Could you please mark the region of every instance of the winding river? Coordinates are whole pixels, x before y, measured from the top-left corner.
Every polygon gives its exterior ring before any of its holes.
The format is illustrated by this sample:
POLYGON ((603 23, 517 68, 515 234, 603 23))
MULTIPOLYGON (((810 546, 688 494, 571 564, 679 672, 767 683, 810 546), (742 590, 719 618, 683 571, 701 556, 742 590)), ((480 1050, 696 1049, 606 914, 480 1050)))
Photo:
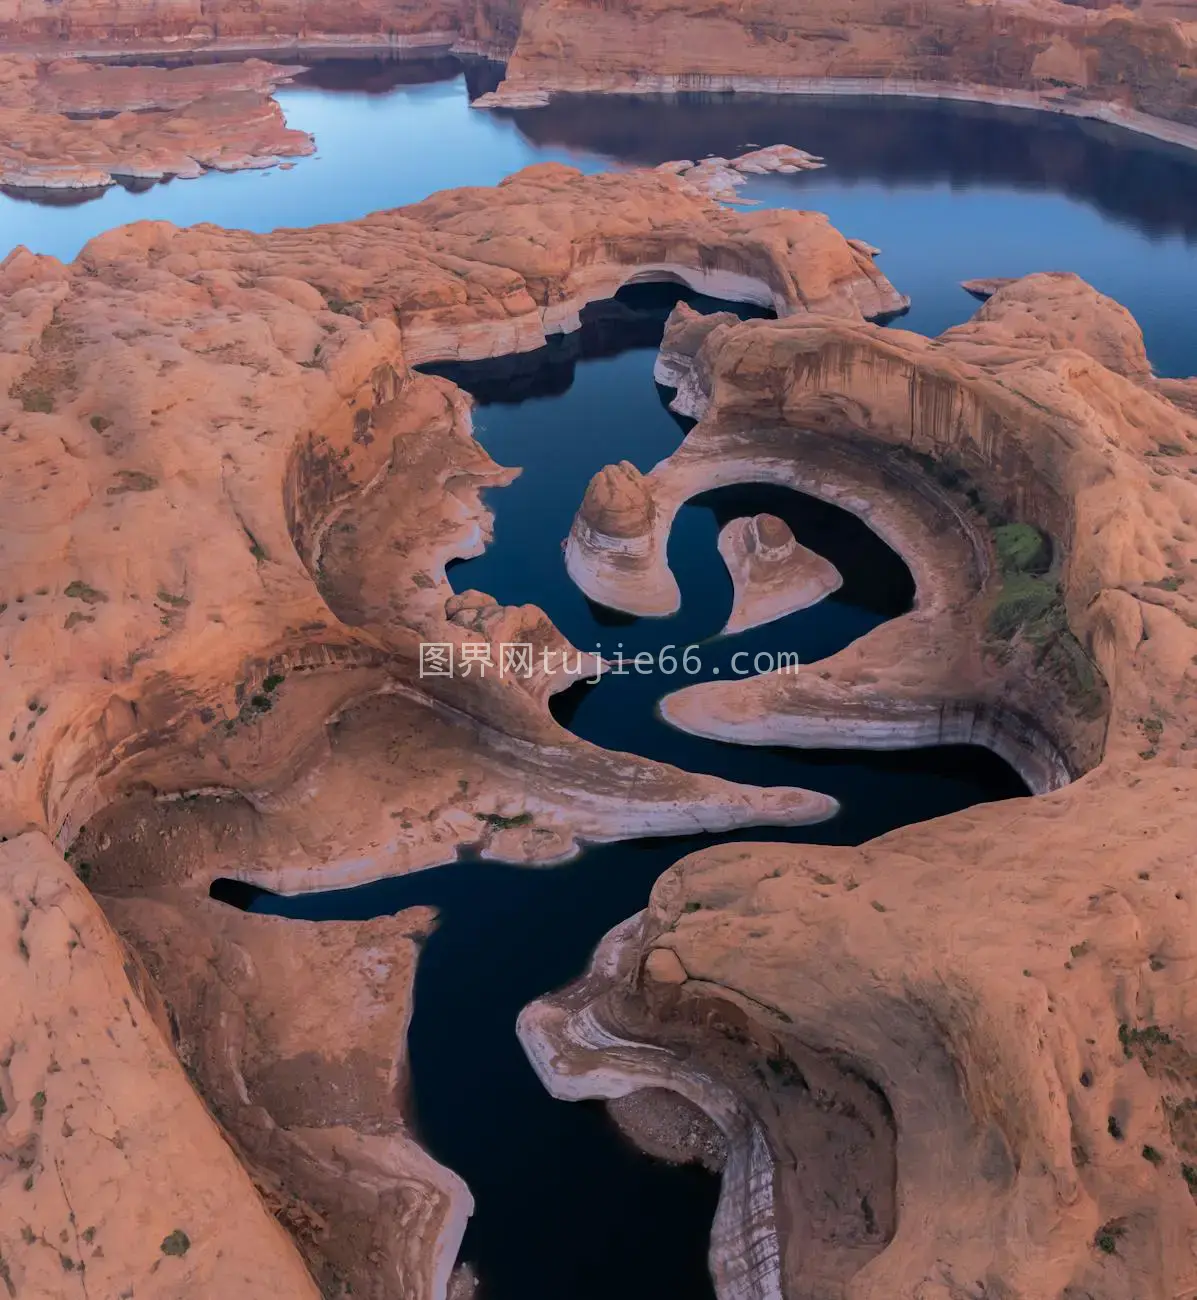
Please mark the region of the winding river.
MULTIPOLYGON (((513 485, 493 495, 497 534, 487 553, 450 570, 455 589, 480 588, 504 602, 540 604, 577 647, 627 655, 695 643, 702 666, 696 678, 627 674, 573 689, 553 701, 557 719, 587 740, 743 782, 807 786, 836 796, 842 813, 821 825, 592 847, 569 865, 536 871, 468 860, 355 889, 286 899, 223 881, 216 895, 251 910, 305 918, 363 918, 425 903, 442 916, 420 959, 410 1043, 415 1127, 431 1154, 466 1178, 477 1202, 462 1252, 477 1268, 487 1300, 637 1300, 711 1297, 705 1238, 718 1194, 714 1176, 640 1155, 596 1105, 554 1103, 536 1081, 512 1032, 525 1003, 577 976, 602 933, 641 907, 654 880, 681 855, 722 839, 859 843, 895 827, 1026 791, 1018 776, 987 751, 960 748, 880 754, 739 748, 682 735, 657 720, 654 702, 671 687, 729 670, 731 654, 788 651, 810 663, 907 609, 914 591, 906 565, 857 519, 834 507, 781 489, 741 486, 703 495, 679 511, 669 558, 682 590, 682 610, 670 620, 631 620, 591 606, 566 577, 559 547, 590 477, 603 464, 626 458, 645 471, 676 447, 685 430, 651 377, 656 347, 677 286, 641 286, 586 311, 583 330, 530 356, 437 368, 475 395, 477 435, 497 461, 525 469, 513 485), (801 542, 830 558, 845 576, 844 587, 819 605, 735 638, 715 638, 730 609, 730 585, 714 544, 723 522, 764 509, 784 516, 801 542)), ((1194 371, 1191 305, 1197 290, 1197 158, 1104 127, 1013 111, 910 102, 729 99, 651 102, 564 100, 544 110, 490 115, 470 111, 467 98, 493 85, 494 67, 443 62, 326 64, 279 94, 291 123, 316 132, 321 153, 286 172, 216 176, 47 209, 0 198, 0 242, 71 257, 92 234, 142 216, 265 228, 350 218, 452 185, 490 182, 531 161, 555 158, 594 170, 786 141, 828 156, 825 172, 757 179, 745 193, 766 203, 824 209, 845 232, 883 245, 883 268, 915 304, 902 326, 932 333, 967 317, 976 306, 955 284, 962 277, 1070 268, 1127 304, 1140 320, 1160 374, 1194 371)), ((689 296, 704 311, 725 307, 689 296)))
MULTIPOLYGON (((556 1103, 540 1088, 513 1034, 515 1018, 529 1000, 579 975, 600 936, 643 905, 654 880, 683 854, 727 838, 857 843, 903 824, 944 814, 980 801, 1026 793, 1024 784, 1003 762, 984 750, 959 747, 887 755, 737 747, 687 736, 659 722, 654 703, 669 688, 733 671, 732 656, 792 652, 804 663, 826 656, 910 606, 914 585, 904 562, 855 516, 813 498, 766 485, 725 488, 696 498, 680 511, 671 535, 670 560, 683 594, 680 613, 666 620, 631 619, 590 604, 565 574, 560 545, 592 472, 609 459, 627 458, 644 470, 674 449, 685 431, 651 376, 664 319, 681 291, 677 286, 645 285, 585 311, 582 330, 532 355, 436 368, 476 396, 476 434, 498 462, 524 467, 514 484, 491 495, 497 518, 494 542, 482 556, 450 568, 454 589, 477 587, 508 603, 538 603, 577 646, 627 658, 694 644, 701 669, 691 676, 628 673, 577 686, 552 701, 557 719, 587 740, 743 782, 805 786, 835 795, 844 811, 819 826, 640 841, 593 848, 569 866, 533 871, 468 860, 355 889, 283 898, 225 881, 217 896, 257 911, 313 919, 366 917, 422 903, 438 908, 441 924, 426 945, 418 970, 410 1045, 416 1126, 430 1153, 466 1178, 477 1203, 462 1250, 495 1300, 710 1297, 705 1241, 718 1190, 713 1176, 691 1168, 674 1168, 637 1154, 597 1105, 556 1103), (736 637, 714 638, 731 608, 731 585, 715 546, 723 522, 765 509, 784 516, 799 541, 831 559, 845 576, 844 587, 819 605, 736 637), (468 1058, 447 1025, 470 1025, 468 1058)), ((728 304, 686 295, 700 309, 725 309, 728 304)))

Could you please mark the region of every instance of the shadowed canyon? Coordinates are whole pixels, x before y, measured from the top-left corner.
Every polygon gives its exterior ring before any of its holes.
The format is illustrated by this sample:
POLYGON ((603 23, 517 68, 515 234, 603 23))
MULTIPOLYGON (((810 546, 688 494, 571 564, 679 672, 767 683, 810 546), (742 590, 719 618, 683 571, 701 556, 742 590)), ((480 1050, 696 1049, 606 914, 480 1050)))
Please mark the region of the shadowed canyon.
POLYGON ((513 4, 21 5, 0 3, 0 699, 8 733, 0 757, 0 1282, 11 1297, 446 1300, 1176 1300, 1197 1290, 1197 1022, 1190 1024, 1197 584, 1197 162, 1188 9, 1173 3, 787 6, 513 4))

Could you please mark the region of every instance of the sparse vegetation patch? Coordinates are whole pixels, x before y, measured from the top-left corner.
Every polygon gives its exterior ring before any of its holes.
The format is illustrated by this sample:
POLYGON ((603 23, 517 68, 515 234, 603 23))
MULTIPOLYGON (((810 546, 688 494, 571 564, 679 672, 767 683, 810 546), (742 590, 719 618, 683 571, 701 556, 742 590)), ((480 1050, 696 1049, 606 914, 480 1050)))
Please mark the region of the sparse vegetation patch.
POLYGON ((105 593, 91 586, 82 580, 77 579, 70 582, 64 590, 64 594, 69 598, 81 600, 88 604, 95 604, 105 602, 109 599, 105 593))
POLYGON ((181 1257, 187 1253, 191 1244, 188 1235, 181 1229, 175 1229, 164 1238, 160 1246, 161 1253, 168 1256, 181 1257))
POLYGON ((533 813, 524 811, 517 814, 506 816, 495 813, 476 813, 475 817, 480 821, 493 828, 500 829, 506 829, 528 825, 533 821, 533 813))

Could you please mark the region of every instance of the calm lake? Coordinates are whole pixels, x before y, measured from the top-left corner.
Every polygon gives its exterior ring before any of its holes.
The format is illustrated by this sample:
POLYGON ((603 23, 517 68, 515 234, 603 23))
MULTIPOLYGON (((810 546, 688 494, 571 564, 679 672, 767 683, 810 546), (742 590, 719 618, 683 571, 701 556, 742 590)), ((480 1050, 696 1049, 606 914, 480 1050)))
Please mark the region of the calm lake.
MULTIPOLYGON (((592 170, 722 154, 784 141, 826 156, 825 171, 753 180, 743 193, 768 205, 823 209, 844 232, 882 246, 881 266, 914 305, 897 326, 932 334, 968 317, 977 305, 957 285, 962 278, 1072 269, 1127 305, 1142 324, 1157 372, 1176 376, 1197 371, 1192 305, 1197 293, 1197 157, 1102 126, 1016 111, 910 101, 715 96, 645 101, 575 97, 542 109, 498 114, 470 110, 469 99, 496 84, 495 66, 438 60, 401 63, 327 62, 278 94, 291 124, 315 133, 320 153, 288 170, 213 176, 52 207, 0 196, 0 249, 19 244, 69 259, 94 234, 132 220, 208 221, 258 230, 342 220, 420 199, 442 187, 493 183, 527 163, 553 159, 592 170)), ((484 1300, 707 1300, 706 1237, 718 1189, 714 1177, 644 1158, 619 1136, 600 1106, 554 1103, 539 1086, 513 1037, 516 1014, 529 1000, 579 974, 600 935, 643 905, 654 880, 682 854, 724 838, 857 844, 895 827, 1026 791, 1017 775, 986 751, 958 748, 875 755, 744 748, 688 738, 659 723, 653 706, 676 681, 628 675, 572 690, 553 703, 557 719, 588 740, 741 781, 812 786, 841 800, 841 815, 816 827, 596 846, 567 866, 534 871, 469 860, 352 890, 285 899, 226 882, 213 891, 234 905, 298 918, 363 918, 421 903, 439 907, 442 921, 421 956, 411 1037, 412 1111, 421 1141, 467 1180, 478 1202, 462 1255, 478 1267, 484 1300)), ((678 514, 669 555, 684 596, 673 620, 631 620, 591 606, 566 578, 560 547, 589 478, 603 464, 627 458, 645 470, 674 449, 685 432, 651 378, 656 342, 679 288, 651 286, 623 293, 618 309, 591 309, 582 332, 528 357, 438 368, 476 396, 478 436, 498 462, 525 468, 512 486, 492 494, 497 534, 487 554, 450 570, 456 590, 478 587, 505 602, 540 604, 577 646, 630 655, 670 643, 699 645, 705 677, 737 650, 797 651, 805 663, 829 654, 910 606, 912 583, 904 563, 852 516, 808 498, 766 487, 729 488, 692 501, 678 514), (784 516, 802 542, 832 559, 845 575, 844 588, 820 605, 734 639, 712 640, 730 609, 730 585, 714 546, 726 520, 765 509, 784 516)))

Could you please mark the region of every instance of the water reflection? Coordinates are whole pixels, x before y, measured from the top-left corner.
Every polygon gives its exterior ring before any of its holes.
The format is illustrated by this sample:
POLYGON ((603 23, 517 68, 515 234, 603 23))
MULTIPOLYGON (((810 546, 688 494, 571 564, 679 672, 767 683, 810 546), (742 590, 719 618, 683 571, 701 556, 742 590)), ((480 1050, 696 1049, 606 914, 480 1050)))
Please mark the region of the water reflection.
POLYGON ((829 166, 820 172, 756 178, 744 193, 767 206, 824 210, 841 230, 883 247, 882 268, 914 303, 899 325, 931 335, 970 316, 976 305, 957 287, 961 278, 1071 269, 1127 306, 1143 326, 1150 356, 1160 374, 1180 375, 1196 371, 1190 306, 1197 297, 1197 156, 1103 125, 1015 110, 913 100, 693 95, 677 99, 561 98, 545 109, 495 113, 471 110, 469 100, 498 82, 499 65, 440 57, 388 61, 370 57, 323 61, 278 95, 291 124, 315 134, 319 152, 291 169, 218 175, 155 186, 142 194, 117 186, 97 201, 47 207, 0 195, 0 251, 19 243, 69 259, 96 233, 134 219, 166 219, 184 225, 202 221, 257 230, 342 220, 421 199, 439 188, 493 183, 528 163, 555 159, 590 171, 711 153, 732 154, 754 143, 789 142, 825 155, 829 166))

